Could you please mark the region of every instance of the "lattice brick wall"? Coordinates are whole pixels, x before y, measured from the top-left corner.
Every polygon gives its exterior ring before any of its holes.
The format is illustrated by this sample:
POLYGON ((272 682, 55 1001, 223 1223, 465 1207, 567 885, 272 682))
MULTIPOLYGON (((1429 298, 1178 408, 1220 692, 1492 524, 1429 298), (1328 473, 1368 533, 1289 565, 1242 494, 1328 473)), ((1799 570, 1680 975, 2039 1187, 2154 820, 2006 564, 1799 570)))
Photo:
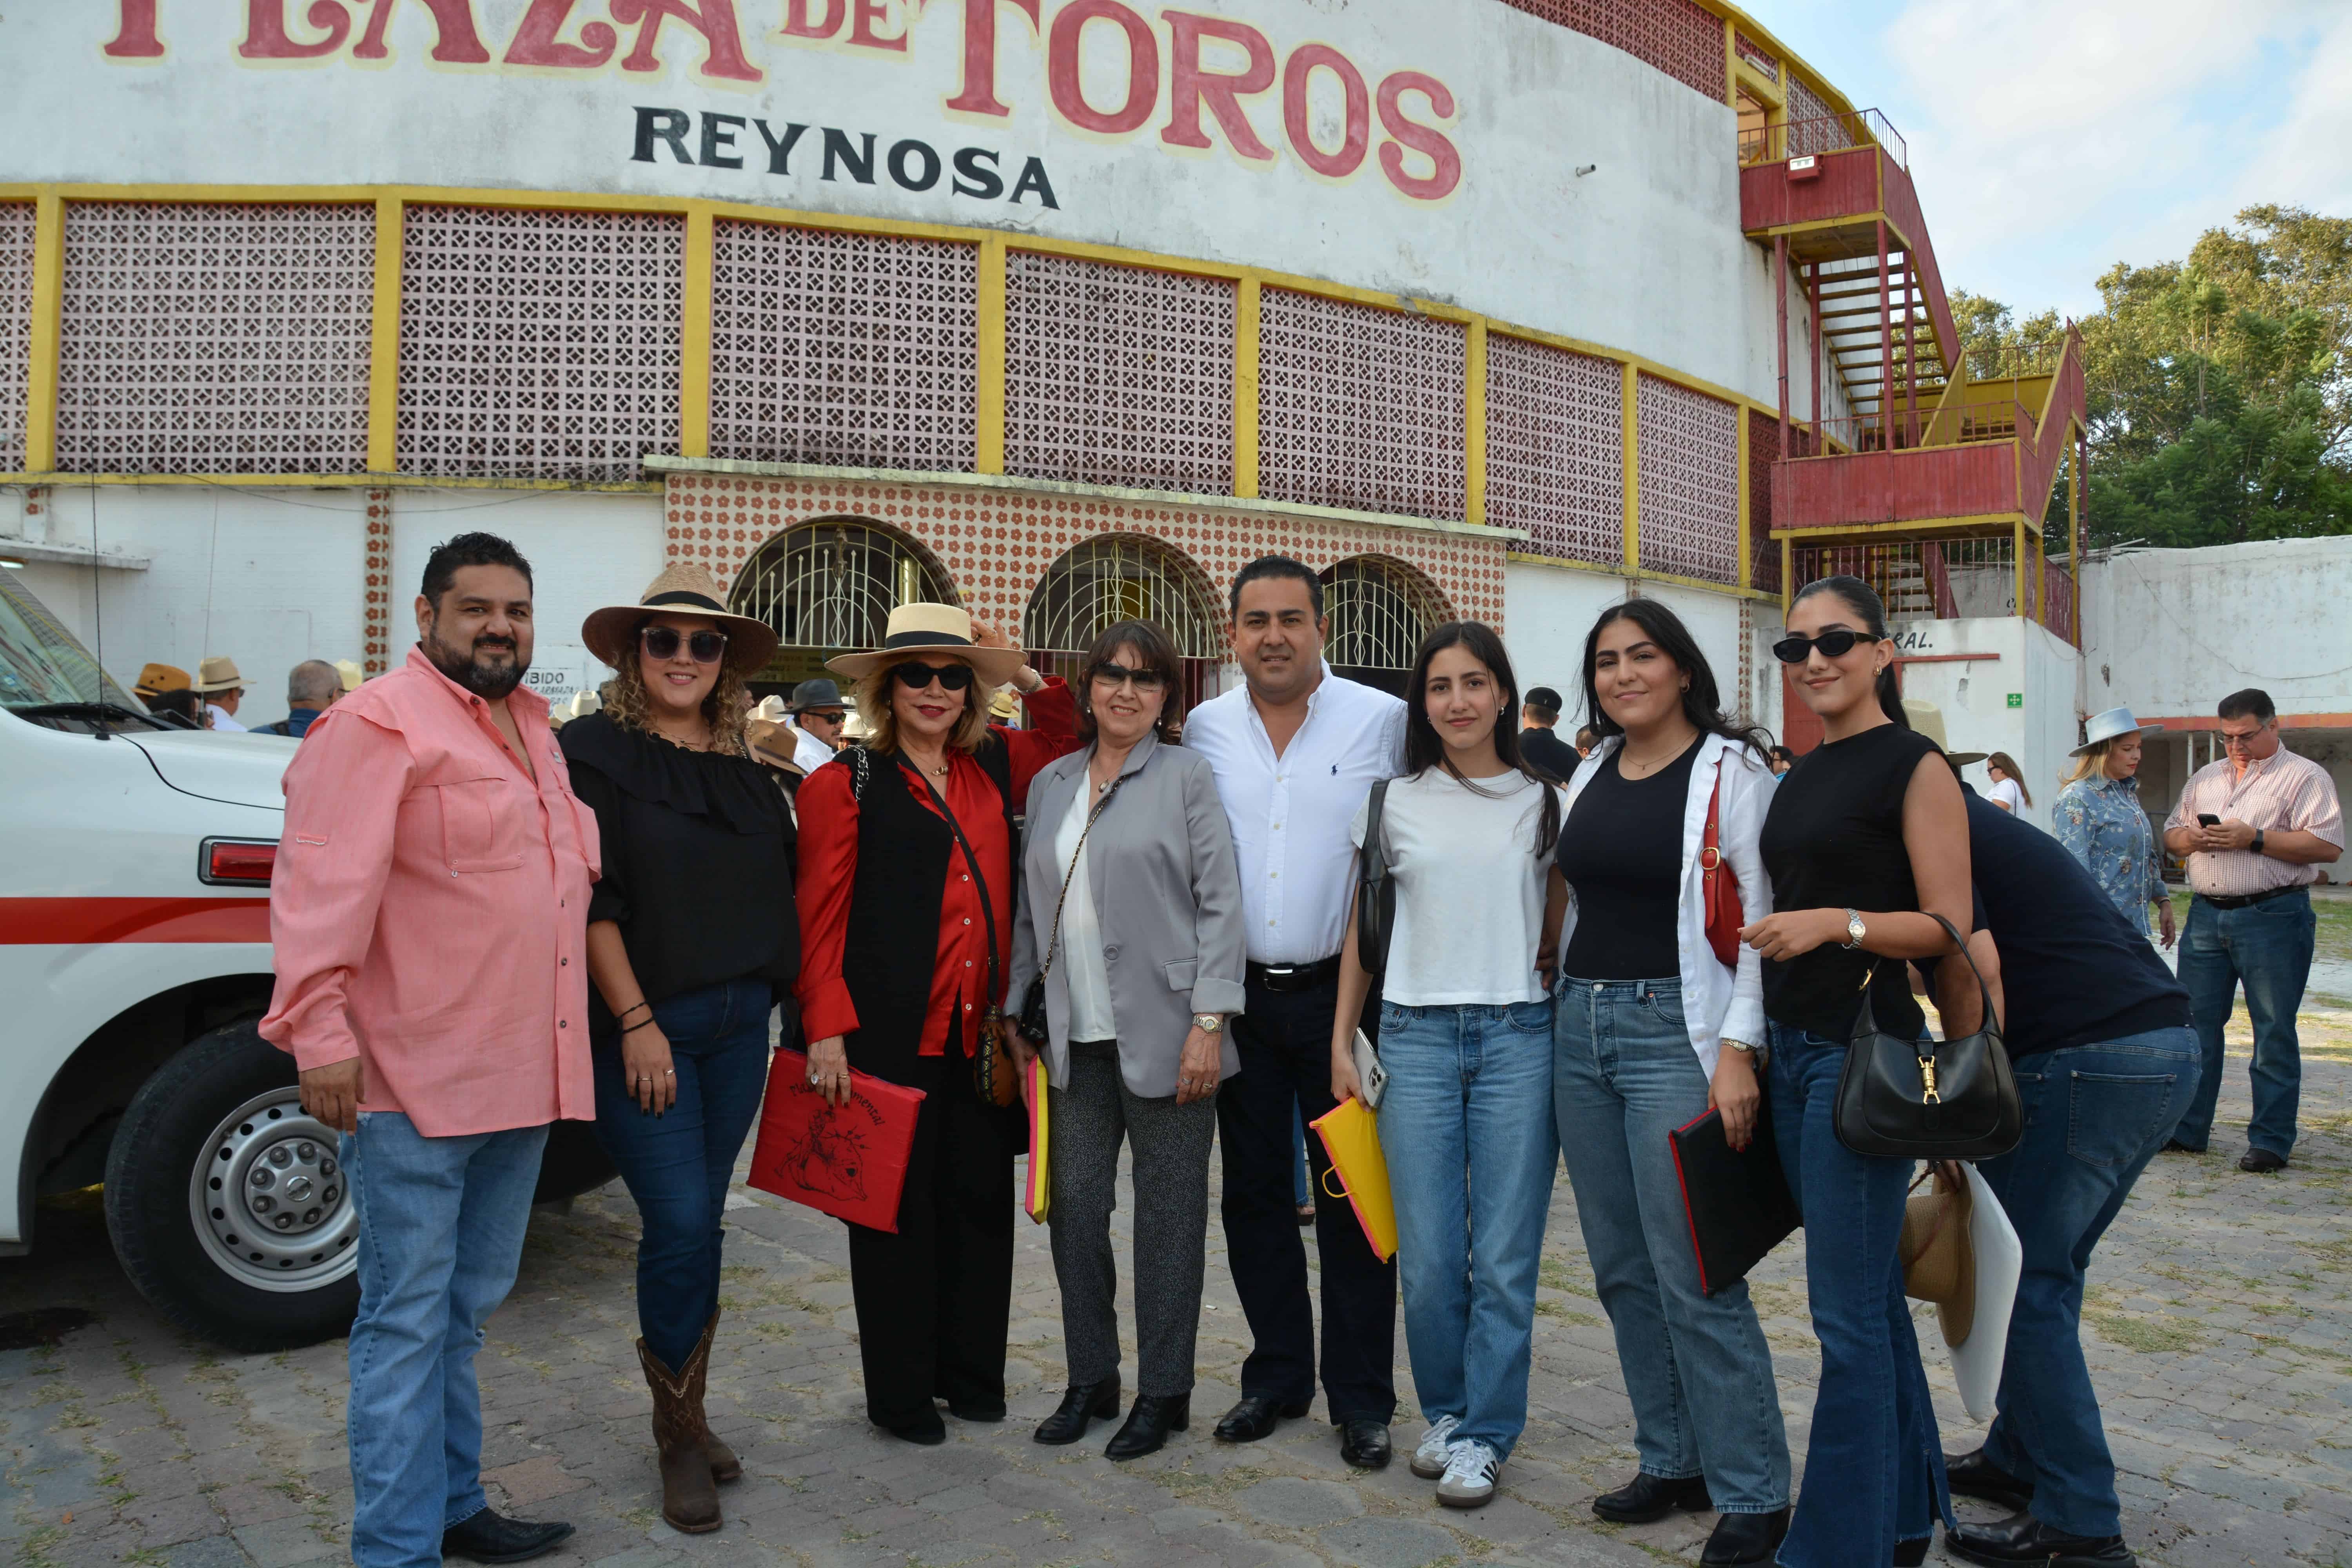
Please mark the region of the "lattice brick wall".
POLYGON ((30 320, 36 214, 33 203, 0 203, 0 471, 18 471, 25 468, 30 350, 30 320))
POLYGON ((1749 414, 1749 457, 1747 480, 1750 500, 1750 545, 1752 585, 1758 589, 1778 592, 1782 584, 1780 546, 1772 537, 1771 468, 1778 458, 1779 425, 1777 417, 1751 410, 1749 414))
POLYGON ((1502 625, 1504 552, 1501 543, 1467 535, 1218 510, 871 481, 768 479, 678 474, 667 479, 667 507, 669 559, 701 563, 725 586, 768 539, 799 523, 822 518, 859 517, 904 532, 941 562, 971 612, 1010 631, 1022 626, 1030 595, 1053 563, 1073 545, 1107 533, 1139 532, 1164 542, 1183 553, 1220 592, 1245 563, 1269 552, 1289 554, 1319 571, 1349 557, 1377 554, 1425 581, 1443 613, 1502 625))
POLYGON ((1803 156, 1843 148, 1850 140, 1849 132, 1832 107, 1792 73, 1787 83, 1786 118, 1790 125, 1787 152, 1790 156, 1803 156))
POLYGON ((715 226, 710 452, 730 458, 970 472, 977 463, 978 251, 972 245, 724 221, 715 226))
POLYGON ((1456 520, 1465 516, 1465 331, 1457 322, 1269 288, 1261 294, 1260 494, 1267 499, 1456 520))
POLYGON ((1742 31, 1735 29, 1735 48, 1739 57, 1777 84, 1780 79, 1780 68, 1778 57, 1742 31))
POLYGON ((677 450, 685 220, 674 215, 419 205, 405 208, 398 416, 398 465, 403 472, 441 476, 520 476, 582 480, 634 479, 644 454, 677 450))
POLYGON ((74 202, 67 205, 57 422, 58 467, 65 471, 108 473, 265 472, 346 473, 363 470, 373 266, 373 208, 371 205, 74 202))
POLYGON ((1490 334, 1487 348, 1487 520, 1494 524, 1528 529, 1530 552, 1598 563, 1622 562, 1623 548, 1622 376, 1619 363, 1499 334, 1490 334))
POLYGON ((1017 251, 1007 256, 1005 468, 1014 474, 1095 483, 1215 493, 1231 493, 1236 288, 1233 281, 1017 251))
POLYGON ((1731 405, 1647 374, 1640 376, 1637 391, 1640 560, 1644 569, 1723 583, 1736 582, 1738 499, 1737 409, 1731 405))
POLYGON ((362 669, 368 678, 383 673, 390 668, 392 609, 393 511, 391 489, 376 489, 366 491, 362 669))
POLYGON ((1514 7, 1597 39, 1634 56, 1719 103, 1727 98, 1723 22, 1690 0, 1505 0, 1514 7))

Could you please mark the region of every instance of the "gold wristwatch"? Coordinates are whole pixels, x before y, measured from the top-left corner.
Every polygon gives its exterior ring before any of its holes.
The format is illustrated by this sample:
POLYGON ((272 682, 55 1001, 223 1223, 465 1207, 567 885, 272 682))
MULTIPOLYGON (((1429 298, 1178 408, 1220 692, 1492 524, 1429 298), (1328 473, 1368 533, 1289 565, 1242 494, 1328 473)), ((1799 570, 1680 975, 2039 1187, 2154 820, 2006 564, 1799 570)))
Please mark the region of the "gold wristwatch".
POLYGON ((1224 1020, 1222 1015, 1197 1013, 1192 1017, 1192 1026, 1205 1034, 1215 1035, 1222 1031, 1224 1020))

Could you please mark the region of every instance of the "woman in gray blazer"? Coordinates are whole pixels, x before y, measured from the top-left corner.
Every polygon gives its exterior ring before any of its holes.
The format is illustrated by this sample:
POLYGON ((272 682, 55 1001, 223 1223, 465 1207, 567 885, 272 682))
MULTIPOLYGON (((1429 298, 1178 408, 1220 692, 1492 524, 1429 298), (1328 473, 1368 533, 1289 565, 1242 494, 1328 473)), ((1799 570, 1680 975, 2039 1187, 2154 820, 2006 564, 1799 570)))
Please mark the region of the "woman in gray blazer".
POLYGON ((1244 1006, 1244 952, 1241 885, 1229 826, 1205 758, 1164 742, 1179 705, 1179 658, 1165 634, 1147 621, 1121 621, 1098 637, 1078 687, 1080 750, 1051 763, 1031 784, 1008 995, 1016 1006, 1043 969, 1047 1034, 1015 1049, 1047 1058, 1051 1243, 1062 1299, 1071 1386, 1035 1441, 1059 1445, 1081 1440, 1092 1417, 1115 1415, 1121 1399, 1115 1265, 1108 1231, 1121 1137, 1134 1151, 1139 1397, 1105 1452, 1115 1460, 1151 1454, 1187 1425, 1202 1279, 1209 1163, 1217 1086, 1239 1068, 1223 1022, 1244 1006))

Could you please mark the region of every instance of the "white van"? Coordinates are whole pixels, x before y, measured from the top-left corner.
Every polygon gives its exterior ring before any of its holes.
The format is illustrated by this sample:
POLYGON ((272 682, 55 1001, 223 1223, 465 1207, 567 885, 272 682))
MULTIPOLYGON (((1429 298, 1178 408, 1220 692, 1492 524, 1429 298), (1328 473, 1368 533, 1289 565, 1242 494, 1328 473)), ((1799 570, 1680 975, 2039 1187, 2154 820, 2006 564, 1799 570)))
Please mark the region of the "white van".
MULTIPOLYGON (((300 1110, 292 1060, 257 1033, 273 985, 267 891, 284 812, 279 777, 299 742, 272 736, 188 731, 148 714, 11 574, 0 570, 0 1257, 30 1250, 37 1199, 102 1183, 110 1235, 126 1273, 146 1298, 180 1326, 236 1350, 274 1350, 343 1333, 354 1310, 356 1215, 337 1160, 337 1136, 300 1110)), ((538 1197, 569 1198, 611 1175, 586 1122, 561 1122, 549 1142, 538 1197)))

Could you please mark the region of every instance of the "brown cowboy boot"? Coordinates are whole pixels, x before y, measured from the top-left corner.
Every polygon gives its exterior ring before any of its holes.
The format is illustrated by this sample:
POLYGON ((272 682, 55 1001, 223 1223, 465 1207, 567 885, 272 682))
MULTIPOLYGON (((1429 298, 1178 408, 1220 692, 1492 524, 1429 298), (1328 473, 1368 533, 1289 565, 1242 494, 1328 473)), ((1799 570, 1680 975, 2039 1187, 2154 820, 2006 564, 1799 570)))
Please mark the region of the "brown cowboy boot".
MULTIPOLYGON (((698 1376, 694 1385, 693 1417, 699 1426, 701 1442, 709 1461, 713 1480, 723 1483, 740 1479, 742 1473, 741 1464, 736 1452, 710 1430, 704 1415, 703 1399, 705 1379, 698 1376)), ((715 1309, 697 1348, 694 1359, 707 1369, 708 1357, 720 1313, 715 1309)))
POLYGON ((709 1459, 701 1443, 699 1412, 707 1363, 708 1335, 680 1373, 672 1373, 640 1339, 636 1346, 653 1398, 653 1430, 658 1451, 662 1489, 662 1517, 671 1527, 688 1534, 718 1531, 722 1521, 709 1459))

